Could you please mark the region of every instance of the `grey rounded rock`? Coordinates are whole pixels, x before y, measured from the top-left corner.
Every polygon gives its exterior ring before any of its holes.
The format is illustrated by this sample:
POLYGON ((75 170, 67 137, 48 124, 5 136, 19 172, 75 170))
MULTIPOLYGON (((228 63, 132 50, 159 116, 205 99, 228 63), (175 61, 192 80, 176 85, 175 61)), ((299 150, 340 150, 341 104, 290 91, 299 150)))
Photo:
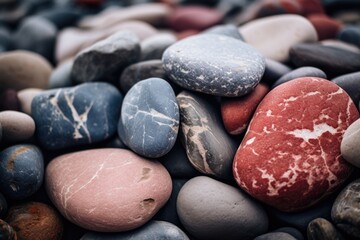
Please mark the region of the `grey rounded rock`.
POLYGON ((143 61, 155 59, 161 59, 164 51, 171 45, 175 43, 177 39, 175 35, 170 33, 160 33, 145 39, 140 43, 141 51, 141 55, 140 60, 143 61))
POLYGON ((318 218, 313 220, 309 223, 307 230, 307 236, 308 240, 342 240, 344 239, 332 223, 325 219, 322 218, 318 218))
POLYGON ((356 72, 339 76, 331 80, 333 82, 339 86, 347 92, 354 102, 355 104, 359 102, 360 100, 360 71, 358 71, 356 72))
POLYGON ((52 72, 49 79, 49 87, 50 89, 57 88, 65 87, 69 87, 71 86, 73 82, 72 81, 71 72, 73 65, 73 60, 69 60, 57 66, 52 72))
POLYGON ((0 121, 2 128, 2 140, 8 142, 17 142, 29 139, 34 135, 35 131, 35 123, 32 117, 24 113, 16 111, 12 111, 4 111, 0 112, 0 121))
POLYGON ((292 71, 284 75, 275 82, 272 87, 273 88, 279 85, 294 79, 302 77, 317 77, 325 79, 327 78, 327 75, 320 69, 313 67, 308 66, 306 67, 302 67, 295 69, 292 71))
POLYGON ((177 209, 180 220, 187 231, 193 236, 198 239, 204 239, 208 240, 217 239, 222 239, 225 235, 228 240, 236 239, 248 240, 266 232, 268 227, 268 218, 265 212, 260 205, 247 195, 240 190, 234 187, 205 176, 201 176, 189 180, 182 188, 179 193, 177 200, 177 209))
POLYGON ((297 240, 296 238, 289 234, 284 232, 270 232, 272 233, 267 233, 259 236, 253 239, 256 240, 297 240))
POLYGON ((214 34, 201 34, 186 38, 170 46, 164 53, 162 59, 166 73, 172 81, 186 89, 204 93, 212 95, 234 97, 244 95, 252 91, 260 81, 265 70, 265 59, 256 49, 241 41, 230 37, 214 34))
POLYGON ((353 44, 360 48, 360 27, 358 26, 345 26, 340 30, 338 34, 338 38, 343 41, 348 43, 353 44))
POLYGON ((267 83, 269 84, 273 84, 276 80, 280 78, 284 75, 292 71, 293 70, 286 65, 277 61, 267 58, 266 59, 266 64, 265 71, 263 76, 262 81, 267 83))
POLYGON ((216 34, 231 37, 239 40, 244 41, 244 39, 236 26, 231 24, 226 24, 228 25, 218 25, 210 28, 201 33, 206 34, 216 34))
POLYGON ((341 142, 341 154, 344 159, 348 162, 357 167, 360 168, 360 119, 358 119, 349 126, 346 130, 344 134, 343 138, 341 142))
POLYGON ((304 236, 303 235, 300 231, 293 227, 282 227, 277 229, 273 232, 282 232, 290 234, 292 236, 298 240, 304 240, 304 236))

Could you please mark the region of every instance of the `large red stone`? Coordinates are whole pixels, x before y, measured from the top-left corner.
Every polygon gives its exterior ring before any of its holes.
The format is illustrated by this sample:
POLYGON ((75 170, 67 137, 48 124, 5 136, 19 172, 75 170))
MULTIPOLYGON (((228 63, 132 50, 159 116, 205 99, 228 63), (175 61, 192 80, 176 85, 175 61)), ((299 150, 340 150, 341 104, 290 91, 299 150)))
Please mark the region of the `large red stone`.
POLYGON ((308 20, 312 23, 315 28, 318 35, 319 40, 330 39, 335 39, 337 35, 342 26, 342 24, 338 21, 327 16, 323 14, 312 14, 308 16, 307 15, 308 20))
POLYGON ((320 14, 324 14, 325 12, 324 8, 321 2, 321 0, 296 0, 302 7, 303 11, 303 15, 306 16, 310 14, 316 14, 314 13, 320 14))
POLYGON ((247 132, 234 158, 233 170, 235 178, 240 187, 256 198, 270 205, 283 211, 294 211, 301 210, 313 205, 336 190, 349 176, 353 168, 341 158, 340 145, 344 132, 350 124, 359 118, 359 113, 350 97, 340 88, 331 82, 324 79, 307 77, 293 80, 279 86, 268 93, 259 105, 250 124, 247 132))

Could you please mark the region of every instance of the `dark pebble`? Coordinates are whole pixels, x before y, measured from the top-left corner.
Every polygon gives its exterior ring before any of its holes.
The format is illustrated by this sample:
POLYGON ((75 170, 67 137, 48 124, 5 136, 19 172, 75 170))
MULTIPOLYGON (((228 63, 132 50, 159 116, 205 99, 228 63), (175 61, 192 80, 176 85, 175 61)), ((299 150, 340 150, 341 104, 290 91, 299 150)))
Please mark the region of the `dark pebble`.
POLYGON ((291 227, 282 227, 277 229, 273 232, 282 232, 290 234, 292 236, 298 240, 304 240, 304 236, 303 235, 300 231, 295 228, 291 227))
POLYGON ((346 91, 354 102, 356 105, 360 100, 360 71, 359 71, 357 72, 356 72, 339 76, 331 80, 333 82, 339 86, 346 91))
POLYGON ((20 109, 20 102, 17 95, 17 91, 15 89, 11 89, 10 88, 0 91, 0 111, 11 110, 15 111, 19 111, 20 109))
POLYGON ((264 75, 263 76, 262 81, 266 83, 271 85, 272 84, 278 79, 282 77, 284 75, 292 71, 292 69, 286 65, 277 61, 268 58, 264 61, 266 62, 264 75))
POLYGON ((238 29, 235 25, 229 24, 225 25, 218 25, 210 28, 202 32, 204 34, 216 34, 231 37, 239 40, 244 41, 244 39, 241 35, 238 29))
POLYGON ((0 191, 0 219, 3 219, 6 214, 8 209, 8 205, 6 200, 3 194, 0 191))
POLYGON ((259 236, 255 238, 253 239, 255 240, 296 240, 296 238, 289 234, 284 232, 270 232, 272 233, 267 233, 259 236))
POLYGON ((73 64, 73 60, 69 60, 57 66, 52 72, 49 79, 49 87, 50 89, 55 88, 70 87, 73 83, 71 76, 71 72, 73 64))
POLYGON ((0 239, 3 240, 18 240, 15 230, 6 222, 4 220, 0 219, 0 239))
POLYGON ((344 239, 332 223, 325 219, 322 218, 318 218, 313 220, 309 223, 307 230, 307 236, 308 240, 342 240, 344 239))
POLYGON ((353 44, 360 48, 360 25, 355 25, 353 26, 344 26, 340 31, 338 34, 338 39, 348 43, 353 44))
POLYGON ((284 75, 275 82, 272 87, 273 88, 279 85, 294 79, 302 77, 316 77, 326 79, 327 77, 325 73, 321 70, 317 68, 313 67, 301 67, 296 69, 284 75))

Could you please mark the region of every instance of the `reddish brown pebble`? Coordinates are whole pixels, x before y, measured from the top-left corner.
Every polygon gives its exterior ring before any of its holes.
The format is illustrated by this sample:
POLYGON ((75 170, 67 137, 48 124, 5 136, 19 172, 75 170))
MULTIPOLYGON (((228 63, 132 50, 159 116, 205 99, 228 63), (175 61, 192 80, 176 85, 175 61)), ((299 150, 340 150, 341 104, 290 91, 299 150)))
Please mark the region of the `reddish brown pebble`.
POLYGON ((17 96, 17 91, 14 89, 6 89, 0 92, 0 111, 9 110, 19 111, 20 109, 20 104, 19 100, 17 96))
POLYGON ((54 240, 61 239, 62 235, 63 229, 62 221, 59 214, 55 210, 49 206, 43 203, 35 202, 27 202, 27 203, 16 205, 10 208, 6 220, 14 229, 16 232, 19 240, 54 240))
POLYGON ((1 219, 0 220, 0 239, 3 240, 17 240, 17 236, 16 233, 12 227, 6 222, 1 219))
POLYGON ((313 205, 336 190, 351 174, 353 167, 341 158, 340 145, 345 131, 353 122, 359 118, 359 114, 353 102, 343 89, 325 79, 307 77, 293 80, 279 86, 268 93, 259 105, 250 124, 247 132, 236 154, 233 167, 234 176, 240 187, 256 198, 280 210, 290 212, 304 209, 313 205))
POLYGON ((243 133, 246 129, 256 108, 260 102, 267 93, 269 91, 269 87, 264 84, 259 84, 254 91, 247 95, 243 97, 235 98, 223 98, 221 105, 221 112, 224 125, 228 133, 235 135, 243 133))
POLYGON ((312 14, 307 17, 310 22, 312 23, 315 28, 318 35, 319 40, 330 39, 336 38, 337 35, 342 26, 340 22, 333 19, 325 15, 321 14, 312 14))
POLYGON ((325 13, 321 0, 295 0, 302 6, 303 10, 303 15, 306 16, 310 14, 323 14, 325 13))

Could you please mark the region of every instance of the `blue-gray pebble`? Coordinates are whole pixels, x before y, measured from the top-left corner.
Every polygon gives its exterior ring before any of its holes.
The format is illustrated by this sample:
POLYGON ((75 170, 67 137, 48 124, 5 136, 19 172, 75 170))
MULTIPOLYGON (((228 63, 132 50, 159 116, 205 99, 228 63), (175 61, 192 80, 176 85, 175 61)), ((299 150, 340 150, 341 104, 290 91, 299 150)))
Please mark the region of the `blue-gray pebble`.
POLYGON ((135 152, 143 156, 153 158, 161 157, 170 151, 176 142, 179 125, 179 108, 177 103, 175 94, 169 83, 162 79, 158 78, 149 78, 135 84, 127 93, 124 99, 121 111, 121 115, 118 127, 118 132, 121 139, 127 146, 135 152))
POLYGON ((32 102, 32 115, 35 121, 37 129, 36 134, 39 141, 42 146, 48 149, 61 149, 72 146, 76 146, 99 142, 109 138, 116 133, 117 123, 119 119, 123 95, 111 84, 97 82, 99 83, 86 83, 78 85, 74 87, 56 89, 45 91, 35 97, 32 102))
POLYGON ((37 191, 38 191, 43 181, 44 171, 44 162, 42 153, 39 148, 34 145, 26 144, 19 144, 7 148, 0 152, 0 191, 9 199, 22 200, 32 195, 37 191))
POLYGON ((327 76, 321 69, 313 67, 307 66, 306 67, 302 67, 295 69, 292 71, 284 75, 275 82, 272 87, 273 88, 279 85, 294 79, 302 77, 316 77, 325 79, 328 77, 327 76))
POLYGON ((354 102, 355 104, 359 103, 360 99, 360 71, 358 71, 356 72, 339 76, 331 80, 333 82, 347 92, 354 102))
POLYGON ((263 76, 265 69, 265 59, 256 49, 241 41, 231 37, 215 34, 200 34, 179 41, 168 48, 164 53, 162 59, 165 71, 171 80, 184 88, 191 90, 213 95, 233 97, 245 95, 253 90, 257 85, 263 76))

